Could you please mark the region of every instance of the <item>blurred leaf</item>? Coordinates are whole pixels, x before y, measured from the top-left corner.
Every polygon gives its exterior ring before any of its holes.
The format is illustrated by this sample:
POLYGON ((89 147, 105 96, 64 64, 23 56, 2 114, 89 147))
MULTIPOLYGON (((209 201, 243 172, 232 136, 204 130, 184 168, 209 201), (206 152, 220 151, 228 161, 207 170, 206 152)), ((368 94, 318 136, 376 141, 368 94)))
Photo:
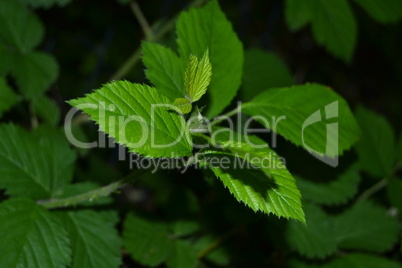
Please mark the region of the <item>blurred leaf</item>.
POLYGON ((146 266, 156 267, 166 260, 173 247, 172 241, 168 236, 167 224, 153 220, 155 219, 142 217, 133 213, 129 213, 124 223, 123 234, 123 238, 124 244, 127 250, 133 258, 133 259, 146 266))
POLYGON ((170 268, 193 268, 197 267, 198 261, 196 252, 193 246, 187 242, 185 241, 179 240, 175 240, 173 243, 173 250, 167 261, 167 267, 170 268))
POLYGON ((402 199, 401 195, 402 191, 402 182, 401 178, 393 177, 389 179, 387 187, 387 193, 388 199, 390 203, 392 206, 397 208, 400 215, 402 215, 402 199))
POLYGON ((116 81, 105 85, 100 89, 79 99, 71 100, 68 103, 77 108, 81 108, 86 113, 99 125, 99 129, 115 139, 119 143, 128 147, 130 152, 134 153, 138 153, 148 157, 164 157, 171 158, 184 156, 188 156, 192 154, 192 144, 187 124, 181 116, 168 110, 172 105, 168 98, 158 93, 156 89, 145 85, 131 83, 127 81, 116 81), (152 128, 153 139, 149 135, 152 128))
POLYGON ((356 111, 356 118, 364 135, 362 135, 360 139, 356 144, 355 148, 359 157, 359 164, 362 169, 371 175, 380 179, 393 173, 395 157, 395 139, 392 127, 390 125, 385 118, 361 106, 359 106, 356 111))
POLYGON ((9 110, 9 109, 20 101, 20 97, 9 87, 5 78, 1 77, 0 78, 0 118, 2 117, 3 113, 9 110))
POLYGON ((310 22, 313 15, 314 5, 314 0, 302 0, 304 1, 296 0, 286 0, 285 11, 286 21, 289 27, 292 31, 296 31, 300 29, 310 22))
POLYGON ((402 17, 402 1, 398 0, 353 0, 358 4, 369 14, 372 18, 381 23, 395 23, 399 21, 402 17))
POLYGON ((184 81, 185 63, 177 55, 177 54, 170 49, 158 44, 149 42, 142 42, 142 51, 143 53, 142 60, 147 69, 145 71, 146 76, 161 94, 163 94, 172 100, 185 96, 184 85, 184 81))
POLYGON ((345 256, 341 257, 335 259, 327 265, 323 266, 330 268, 346 268, 344 267, 351 268, 399 268, 402 266, 398 262, 378 256, 360 253, 352 253, 345 256))
POLYGON ((0 41, 0 76, 5 76, 11 69, 13 62, 13 55, 9 49, 3 44, 0 41))
POLYGON ((47 123, 53 126, 55 126, 59 123, 60 119, 60 112, 59 108, 55 102, 51 99, 45 96, 40 96, 38 97, 33 99, 32 102, 33 108, 36 114, 41 118, 47 123))
POLYGON ((176 29, 178 37, 177 42, 182 60, 186 63, 191 53, 200 57, 208 47, 212 66, 212 76, 210 85, 208 91, 209 96, 207 113, 209 117, 213 117, 219 114, 228 105, 235 96, 241 82, 243 63, 243 51, 242 44, 233 30, 232 26, 219 6, 217 0, 212 0, 201 8, 193 8, 186 12, 181 13, 176 25, 176 29))
POLYGON ((17 0, 21 3, 24 4, 33 8, 43 8, 47 9, 51 7, 56 6, 62 7, 70 3, 73 0, 17 0))
POLYGON ((90 268, 94 267, 101 268, 107 268, 120 267, 121 261, 120 253, 121 241, 117 231, 110 222, 105 221, 103 217, 94 211, 84 210, 85 211, 69 212, 61 212, 59 216, 67 230, 70 236, 73 253, 73 261, 71 267, 74 268, 90 268))
POLYGON ((309 258, 317 258, 322 259, 330 255, 336 251, 337 247, 333 228, 332 219, 322 211, 319 207, 311 205, 305 205, 304 209, 306 216, 306 225, 295 221, 290 221, 288 225, 286 236, 290 246, 300 254, 309 258))
MULTIPOLYGON (((276 54, 257 49, 246 50, 243 74, 243 86, 241 90, 242 101, 248 101, 258 94, 270 88, 291 86, 293 83, 293 78, 288 68, 282 60, 276 54)), ((303 1, 298 1, 299 2, 305 2, 303 1)))
POLYGON ((69 265, 71 260, 71 249, 68 235, 65 229, 47 210, 28 199, 10 199, 0 204, 0 228, 1 232, 0 249, 0 267, 30 267, 34 268, 53 267, 65 267, 69 265))
POLYGON ((360 177, 357 166, 354 165, 347 170, 347 171, 340 175, 338 179, 327 183, 319 183, 302 179, 297 177, 297 184, 302 194, 303 200, 310 200, 317 204, 328 205, 340 205, 345 203, 353 197, 357 193, 358 189, 358 185, 360 181, 360 177))
POLYGON ((50 86, 56 79, 59 71, 58 64, 54 58, 50 55, 45 53, 39 52, 34 52, 24 55, 19 55, 14 58, 13 66, 11 71, 13 75, 16 79, 17 84, 19 88, 26 98, 31 99, 38 96, 42 95, 50 86))
POLYGON ((0 187, 6 190, 9 195, 16 196, 30 197, 34 199, 47 198, 55 196, 71 181, 74 168, 75 155, 62 133, 49 129, 43 128, 31 133, 27 132, 20 127, 10 124, 4 124, 0 126, 0 158, 0 187))
POLYGON ((391 249, 398 239, 399 227, 398 222, 394 219, 389 217, 386 210, 379 206, 366 201, 356 203, 354 206, 338 216, 334 220, 334 231, 336 235, 336 241, 340 249, 357 249, 378 252, 383 252, 391 249))
POLYGON ((35 14, 31 12, 21 4, 14 0, 0 0, 0 42, 2 42, 6 45, 12 46, 19 50, 22 53, 26 53, 32 51, 41 42, 44 32, 44 30, 40 21, 35 14))
POLYGON ((285 88, 278 88, 267 90, 255 97, 253 100, 242 105, 242 111, 246 114, 252 116, 257 116, 256 120, 263 124, 264 126, 281 135, 295 144, 304 147, 307 151, 333 157, 341 154, 355 143, 360 133, 358 126, 351 111, 346 101, 333 90, 327 87, 317 84, 306 84, 285 88), (336 118, 337 125, 332 125, 337 129, 329 128, 330 120, 336 118), (321 118, 321 111, 325 110, 325 117, 321 118))
MULTIPOLYGON (((227 251, 222 246, 218 246, 212 250, 205 256, 203 258, 208 260, 217 265, 222 266, 226 266, 228 265, 230 261, 230 257, 227 251)), ((204 236, 197 240, 197 241, 194 246, 198 253, 208 248, 212 245, 216 245, 214 244, 222 238, 218 237, 209 235, 208 236, 204 236)))

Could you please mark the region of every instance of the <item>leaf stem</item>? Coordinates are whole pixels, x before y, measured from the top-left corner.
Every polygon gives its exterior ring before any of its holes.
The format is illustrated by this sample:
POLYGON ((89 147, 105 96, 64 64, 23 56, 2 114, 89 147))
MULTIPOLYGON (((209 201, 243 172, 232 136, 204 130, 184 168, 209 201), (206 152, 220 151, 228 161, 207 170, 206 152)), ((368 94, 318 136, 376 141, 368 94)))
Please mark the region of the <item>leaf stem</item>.
POLYGON ((237 113, 241 113, 241 110, 244 105, 240 104, 236 107, 236 108, 229 112, 219 116, 215 118, 215 120, 209 125, 214 126, 220 123, 230 117, 236 114, 237 113))
POLYGON ((153 39, 153 33, 152 29, 149 24, 141 10, 137 2, 138 1, 135 1, 131 2, 130 6, 142 29, 146 37, 146 39, 150 40, 153 39))
MULTIPOLYGON (((149 36, 146 33, 145 41, 157 41, 165 35, 174 26, 175 22, 179 15, 177 15, 167 21, 162 23, 155 23, 149 28, 153 35, 149 36)), ((118 80, 124 77, 131 69, 134 66, 139 62, 141 54, 141 47, 138 47, 129 57, 117 71, 111 76, 110 80, 118 80)), ((207 0, 194 0, 188 7, 197 7, 203 4, 207 0)))
POLYGON ((377 192, 383 188, 388 184, 388 180, 385 178, 375 184, 371 187, 364 191, 357 199, 357 201, 362 201, 367 199, 377 192))

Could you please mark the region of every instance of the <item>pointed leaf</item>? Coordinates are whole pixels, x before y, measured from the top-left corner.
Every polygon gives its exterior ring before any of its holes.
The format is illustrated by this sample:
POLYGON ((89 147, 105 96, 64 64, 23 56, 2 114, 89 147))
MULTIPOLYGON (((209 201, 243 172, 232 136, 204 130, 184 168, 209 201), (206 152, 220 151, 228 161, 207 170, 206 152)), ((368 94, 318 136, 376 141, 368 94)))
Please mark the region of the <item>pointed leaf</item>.
POLYGON ((210 83, 212 73, 212 69, 211 65, 209 61, 209 53, 207 49, 199 62, 195 55, 190 55, 189 61, 187 67, 185 75, 185 85, 186 95, 194 102, 199 100, 206 92, 207 88, 210 83))
POLYGON ((0 77, 0 118, 2 117, 3 113, 10 109, 13 106, 19 102, 20 100, 19 96, 9 87, 6 81, 3 77, 0 77))

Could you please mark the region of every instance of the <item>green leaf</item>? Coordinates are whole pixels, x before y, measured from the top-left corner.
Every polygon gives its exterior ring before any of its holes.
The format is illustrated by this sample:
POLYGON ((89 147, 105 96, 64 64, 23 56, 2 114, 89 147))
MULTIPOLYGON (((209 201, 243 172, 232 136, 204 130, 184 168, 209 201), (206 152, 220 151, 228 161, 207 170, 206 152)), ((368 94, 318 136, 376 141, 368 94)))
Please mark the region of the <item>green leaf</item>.
POLYGON ((289 27, 292 31, 296 31, 307 25, 311 20, 313 15, 314 5, 314 0, 306 0, 302 1, 298 0, 286 0, 285 11, 285 13, 286 21, 289 27))
POLYGON ((232 26, 219 6, 217 0, 212 0, 201 8, 194 8, 180 14, 176 27, 178 37, 177 42, 181 57, 183 61, 187 61, 191 53, 200 57, 208 47, 213 72, 208 92, 209 97, 207 115, 211 117, 218 115, 231 101, 235 96, 241 82, 243 63, 243 49, 240 41, 233 30, 232 26))
POLYGON ((75 158, 75 154, 70 148, 62 133, 54 130, 43 128, 31 133, 27 132, 21 128, 10 124, 5 124, 0 126, 0 166, 0 188, 6 189, 8 195, 28 197, 35 199, 54 197, 71 181, 74 167, 75 158))
POLYGON ((0 42, 0 76, 5 76, 11 69, 11 67, 13 63, 13 54, 10 50, 10 49, 0 42))
POLYGON ((209 60, 209 50, 207 49, 204 53, 200 61, 199 62, 197 56, 190 54, 185 74, 185 87, 186 95, 190 98, 192 102, 198 101, 206 92, 211 80, 212 70, 211 64, 209 60))
POLYGON ((197 267, 198 263, 197 254, 194 248, 191 244, 186 241, 179 240, 175 240, 173 244, 173 249, 172 253, 168 259, 167 262, 167 267, 170 268, 193 268, 197 267))
POLYGON ((357 193, 360 180, 360 176, 356 165, 354 165, 340 175, 338 179, 327 183, 319 183, 302 179, 297 177, 297 184, 302 194, 304 200, 309 200, 315 203, 325 205, 340 205, 345 203, 353 197, 357 193))
POLYGON ((156 267, 166 260, 172 249, 173 245, 172 241, 168 236, 167 225, 161 222, 155 221, 154 219, 142 217, 133 213, 129 213, 124 223, 123 234, 123 239, 125 247, 133 258, 140 263, 147 266, 156 267))
POLYGON ((355 147, 359 158, 359 163, 361 168, 368 173, 373 176, 380 178, 391 175, 393 172, 395 162, 395 139, 392 127, 390 125, 385 118, 363 107, 359 106, 356 111, 356 118, 363 133, 364 133, 355 147))
POLYGON ((16 79, 17 84, 24 95, 29 99, 42 95, 50 86, 56 79, 58 75, 58 64, 54 58, 50 55, 45 53, 39 52, 34 52, 24 55, 15 55, 14 61, 11 72, 16 79))
POLYGON ((336 235, 336 240, 339 248, 344 249, 357 249, 378 252, 383 252, 391 249, 396 242, 397 242, 399 230, 398 222, 394 219, 389 217, 385 209, 369 202, 358 202, 350 209, 341 214, 334 219, 334 231, 336 235))
POLYGON ((311 205, 306 205, 304 208, 306 215, 306 221, 307 225, 303 225, 302 223, 294 221, 289 221, 286 237, 291 247, 302 255, 311 258, 317 258, 322 259, 330 255, 336 251, 337 246, 331 218, 322 211, 319 207, 311 205))
MULTIPOLYGON (((228 265, 230 261, 230 257, 228 252, 225 248, 220 245, 220 246, 216 247, 212 250, 205 256, 202 258, 206 259, 211 262, 220 266, 226 266, 228 265)), ((208 248, 212 245, 216 245, 214 244, 222 238, 218 236, 207 235, 202 237, 198 240, 197 241, 194 246, 198 253, 208 248)))
POLYGON ((14 0, 2 0, 0 3, 0 26, 0 42, 2 42, 6 45, 12 46, 18 49, 22 53, 26 53, 32 51, 41 42, 44 31, 43 27, 39 19, 23 5, 14 0))
POLYGON ((341 97, 333 90, 327 87, 316 84, 307 84, 285 88, 279 88, 267 90, 256 97, 251 101, 242 105, 242 111, 251 116, 257 116, 257 120, 266 127, 283 136, 297 145, 302 146, 308 151, 333 157, 350 148, 358 138, 360 132, 357 124, 345 100, 341 97), (324 116, 321 116, 321 111, 325 111, 324 116), (261 117, 266 118, 263 121, 261 117))
POLYGON ((387 187, 387 193, 388 199, 389 201, 392 206, 397 208, 400 215, 401 214, 402 216, 402 200, 401 196, 402 190, 402 181, 400 178, 392 177, 391 179, 390 177, 387 187))
POLYGON ((223 131, 214 136, 223 147, 225 151, 209 150, 204 152, 208 166, 230 191, 238 201, 244 203, 255 211, 261 211, 268 214, 272 213, 280 217, 291 218, 305 222, 304 214, 300 200, 301 196, 299 190, 297 189, 295 180, 283 164, 282 159, 263 141, 254 136, 247 136, 246 140, 250 140, 253 145, 265 145, 265 147, 257 149, 245 143, 245 137, 233 135, 231 139, 225 140, 223 131), (253 166, 246 166, 250 162, 253 166))
POLYGON ((141 154, 148 157, 177 157, 188 156, 192 154, 192 143, 189 136, 188 126, 182 117, 175 112, 170 110, 174 107, 168 98, 158 93, 156 89, 145 85, 135 84, 125 81, 117 81, 105 85, 101 88, 83 98, 68 101, 70 104, 90 115, 93 120, 99 124, 100 130, 107 133, 119 143, 127 146, 130 152, 141 154))
POLYGON ((143 51, 142 61, 147 68, 145 72, 146 76, 162 95, 163 94, 173 101, 176 98, 184 97, 185 93, 184 86, 184 79, 185 63, 170 49, 158 44, 149 42, 142 42, 142 53, 143 51))
POLYGON ((2 77, 0 77, 0 118, 2 117, 3 113, 7 111, 13 106, 19 102, 20 100, 19 96, 9 87, 6 80, 2 77))
POLYGON ((327 265, 321 266, 327 268, 346 268, 344 267, 353 268, 399 268, 402 266, 398 262, 385 258, 373 255, 366 254, 360 253, 353 253, 342 257, 335 259, 327 265))
POLYGON ((60 119, 60 112, 59 108, 55 102, 51 99, 45 96, 40 96, 34 99, 33 99, 32 103, 33 109, 37 115, 41 118, 47 123, 53 126, 55 126, 59 123, 60 119))
POLYGON ((47 9, 54 6, 62 7, 70 3, 73 0, 17 0, 21 3, 24 4, 33 8, 42 8, 47 9))
MULTIPOLYGON (((251 49, 246 51, 245 56, 243 80, 243 86, 241 91, 242 101, 248 101, 258 94, 269 88, 291 86, 293 82, 292 76, 289 70, 285 64, 276 54, 257 49, 251 49)), ((298 2, 304 2, 303 0, 298 2)))
POLYGON ((346 0, 319 0, 315 1, 315 6, 312 19, 312 30, 315 38, 318 43, 325 46, 327 50, 337 57, 341 58, 347 62, 351 61, 355 49, 357 38, 357 24, 353 13, 349 4, 346 0))
POLYGON ((399 0, 380 0, 382 1, 376 0, 353 0, 358 4, 374 19, 379 22, 384 24, 389 23, 395 23, 399 21, 402 17, 402 2, 399 0))
POLYGON ((0 229, 2 233, 0 243, 0 266, 12 268, 15 267, 31 267, 35 268, 52 267, 66 267, 70 262, 71 250, 67 232, 61 224, 47 211, 33 201, 25 199, 11 199, 0 204, 0 229))
POLYGON ((73 255, 72 268, 90 268, 94 267, 101 268, 105 268, 120 267, 121 261, 120 257, 121 253, 120 248, 122 244, 117 231, 111 223, 107 221, 99 214, 94 211, 84 210, 85 211, 69 212, 63 212, 59 214, 59 216, 67 230, 70 236, 73 255))
POLYGON ((186 98, 177 98, 173 103, 173 105, 179 108, 179 110, 182 114, 186 114, 190 112, 191 112, 192 108, 191 101, 186 98))

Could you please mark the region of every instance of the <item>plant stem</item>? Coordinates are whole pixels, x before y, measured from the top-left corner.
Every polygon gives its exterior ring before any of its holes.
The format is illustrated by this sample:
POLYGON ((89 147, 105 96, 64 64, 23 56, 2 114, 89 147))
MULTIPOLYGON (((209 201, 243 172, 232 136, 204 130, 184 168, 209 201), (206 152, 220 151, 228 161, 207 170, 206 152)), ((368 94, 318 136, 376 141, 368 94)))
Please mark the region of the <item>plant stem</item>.
POLYGON ((102 197, 108 196, 129 182, 133 182, 143 175, 147 170, 141 170, 139 173, 135 172, 129 175, 121 180, 114 182, 106 186, 77 195, 69 197, 63 198, 57 199, 59 198, 54 198, 46 200, 40 200, 36 202, 48 209, 60 208, 65 207, 74 206, 79 204, 83 202, 93 200, 102 197))
POLYGON ((133 1, 130 5, 130 6, 142 29, 146 37, 146 39, 153 39, 153 33, 151 28, 141 10, 137 2, 135 1, 133 1))
POLYGON ((39 125, 37 116, 36 115, 35 110, 33 106, 32 102, 29 103, 29 108, 31 124, 32 129, 36 129, 38 126, 39 125))
POLYGON ((388 184, 388 180, 385 178, 375 184, 371 187, 364 191, 357 199, 357 201, 362 201, 367 199, 377 192, 383 188, 388 184))
MULTIPOLYGON (((165 35, 174 25, 178 15, 177 15, 167 21, 162 23, 156 23, 151 26, 149 30, 153 34, 149 37, 146 33, 145 41, 157 41, 165 35)), ((116 72, 116 73, 111 76, 110 80, 118 80, 124 77, 131 69, 134 66, 139 62, 141 54, 141 47, 138 47, 129 57, 123 64, 116 72)), ((194 0, 188 7, 197 7, 204 3, 207 0, 194 0)), ((140 18, 136 15, 138 20, 140 18)))
POLYGON ((210 125, 212 126, 216 125, 220 123, 226 119, 236 114, 237 113, 241 112, 243 105, 238 105, 234 110, 230 111, 227 113, 217 117, 216 118, 210 125))

